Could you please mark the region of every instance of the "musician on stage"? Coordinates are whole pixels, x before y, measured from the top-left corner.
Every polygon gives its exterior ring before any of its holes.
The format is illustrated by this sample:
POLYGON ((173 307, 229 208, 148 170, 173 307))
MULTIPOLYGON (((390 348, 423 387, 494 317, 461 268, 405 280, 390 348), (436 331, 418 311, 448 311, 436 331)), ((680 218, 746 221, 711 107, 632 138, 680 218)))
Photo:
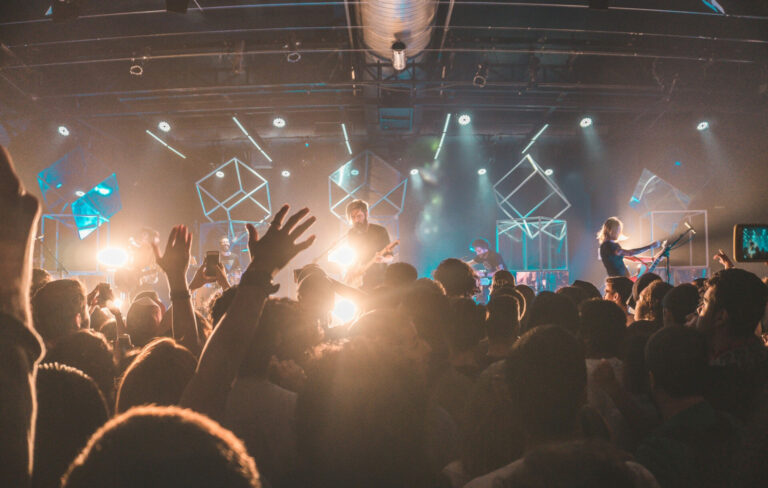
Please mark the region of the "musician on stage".
POLYGON ((470 248, 476 255, 473 259, 469 261, 469 264, 475 263, 480 264, 487 270, 489 276, 500 270, 507 269, 502 257, 500 254, 490 249, 490 246, 487 240, 482 238, 478 238, 473 241, 470 248))
POLYGON ((350 270, 354 271, 359 270, 372 260, 375 260, 368 270, 364 271, 362 282, 362 289, 372 289, 383 283, 386 264, 394 261, 391 253, 384 255, 378 254, 390 244, 390 238, 386 228, 368 221, 368 205, 365 201, 357 199, 350 202, 346 208, 346 215, 351 228, 348 238, 348 245, 356 251, 356 260, 350 270))
POLYGON ((599 254, 608 276, 625 276, 629 278, 630 274, 623 260, 624 257, 636 255, 649 250, 660 245, 659 241, 654 242, 644 247, 632 249, 623 249, 618 241, 622 233, 623 223, 616 217, 611 217, 605 221, 601 229, 597 234, 597 238, 600 245, 599 254))

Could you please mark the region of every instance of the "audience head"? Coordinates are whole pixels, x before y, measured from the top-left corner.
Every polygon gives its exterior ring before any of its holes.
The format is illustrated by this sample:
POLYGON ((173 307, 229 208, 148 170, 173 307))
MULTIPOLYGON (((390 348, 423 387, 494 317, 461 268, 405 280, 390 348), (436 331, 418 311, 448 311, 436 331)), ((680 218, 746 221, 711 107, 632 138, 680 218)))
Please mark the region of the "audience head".
POLYGON ((589 282, 581 280, 575 280, 572 286, 579 288, 585 291, 590 299, 593 298, 602 298, 600 292, 597 287, 593 284, 589 282))
POLYGON ((160 298, 158 293, 154 290, 145 290, 136 294, 133 298, 133 302, 134 302, 142 298, 148 298, 160 307, 161 311, 161 315, 165 314, 166 310, 166 306, 165 305, 160 298))
POLYGON ((529 436, 537 440, 555 440, 564 438, 572 434, 577 427, 579 412, 586 400, 586 370, 585 357, 582 346, 576 337, 561 327, 550 325, 542 325, 531 330, 522 336, 515 345, 506 361, 506 376, 514 408, 519 412, 522 423, 529 436))
POLYGON ((503 270, 496 271, 493 275, 491 286, 491 291, 492 293, 496 290, 502 287, 509 286, 514 287, 516 283, 515 275, 509 271, 502 269, 503 270))
POLYGON ((520 327, 519 314, 519 303, 517 298, 512 295, 499 294, 491 297, 486 307, 488 313, 485 325, 486 335, 491 343, 516 339, 519 334, 520 327))
POLYGON ((103 334, 86 329, 82 329, 61 339, 46 352, 43 362, 60 363, 78 369, 94 380, 105 398, 112 399, 114 390, 114 380, 116 372, 112 347, 107 341, 103 334))
POLYGON ((391 287, 402 287, 407 286, 415 282, 418 278, 418 272, 414 266, 408 263, 402 262, 396 262, 387 266, 384 277, 384 284, 391 287))
POLYGON ((134 406, 150 404, 167 405, 175 405, 179 403, 182 394, 187 384, 193 376, 196 366, 196 360, 190 351, 169 338, 159 338, 147 344, 127 369, 120 382, 118 389, 116 403, 116 412, 121 413, 134 406))
POLYGON ((661 391, 673 399, 693 397, 702 395, 707 381, 708 363, 708 351, 705 337, 698 331, 692 328, 680 326, 669 326, 661 329, 651 336, 645 348, 645 360, 651 376, 651 384, 654 392, 661 391))
POLYGON ((562 295, 568 298, 578 307, 585 301, 589 299, 589 295, 584 289, 574 286, 567 286, 561 288, 556 291, 556 294, 562 295))
POLYGON ((635 315, 635 320, 648 320, 661 324, 663 321, 663 298, 673 287, 667 283, 660 280, 655 280, 642 290, 636 306, 635 315))
MULTIPOLYGON (((411 320, 402 313, 387 309, 381 309, 366 313, 353 323, 349 330, 350 337, 361 337, 367 340, 395 351, 412 361, 413 365, 422 368, 425 364, 431 347, 419 335, 411 320)), ((418 370, 423 372, 423 368, 418 370)))
POLYGON ((426 466, 424 458, 426 387, 413 371, 413 365, 407 357, 379 341, 372 341, 365 337, 357 337, 337 350, 328 352, 310 368, 304 388, 299 394, 296 407, 297 448, 306 486, 342 488, 363 486, 374 487, 407 486, 424 486, 426 466))
POLYGON ((299 305, 303 311, 312 317, 319 318, 326 318, 333 309, 335 298, 334 286, 332 280, 323 274, 317 273, 311 273, 301 280, 298 286, 297 296, 299 305))
POLYGON ((161 307, 149 297, 140 297, 131 304, 126 316, 126 329, 131 338, 133 344, 139 347, 143 347, 156 337, 162 335, 162 321, 163 315, 161 307))
POLYGON ((628 301, 632 295, 633 283, 630 279, 624 276, 616 276, 606 278, 605 285, 605 290, 604 299, 612 301, 618 305, 624 310, 626 309, 628 301))
POLYGON ((37 291, 41 288, 46 284, 51 281, 52 277, 46 270, 39 268, 33 268, 32 272, 32 276, 30 293, 30 297, 34 297, 37 291))
POLYGON ((259 475, 253 460, 247 453, 243 443, 230 432, 209 418, 189 410, 172 407, 145 406, 134 408, 111 420, 95 433, 86 447, 71 465, 63 481, 63 488, 89 488, 99 486, 118 488, 200 488, 214 486, 233 488, 260 488, 259 475))
POLYGON ((81 328, 89 328, 89 317, 86 307, 86 291, 82 283, 73 279, 62 279, 49 282, 39 289, 31 301, 33 315, 34 327, 48 346, 52 345, 61 338, 81 328))
POLYGON ((637 302, 639 301, 641 292, 651 283, 655 281, 661 281, 661 277, 654 273, 645 273, 636 279, 633 284, 632 291, 632 295, 628 303, 630 307, 634 308, 637 306, 637 302))
POLYGON ((78 369, 55 363, 44 363, 37 368, 36 383, 37 411, 35 434, 33 487, 38 488, 58 486, 61 477, 66 471, 70 463, 85 446, 93 433, 108 420, 109 415, 105 399, 94 381, 78 369))
POLYGON ((563 295, 544 291, 537 296, 529 308, 530 314, 525 325, 527 331, 541 325, 558 325, 575 334, 578 332, 579 319, 577 307, 572 300, 563 295))
POLYGON ((610 358, 619 356, 621 344, 624 338, 626 329, 626 316, 623 310, 614 302, 597 298, 589 300, 583 303, 580 309, 580 335, 585 345, 587 358, 610 358))
POLYGON ((434 349, 441 348, 444 344, 444 328, 447 321, 448 311, 448 299, 445 294, 445 290, 439 282, 426 278, 422 278, 415 281, 405 296, 401 305, 401 311, 410 318, 420 336, 434 349))
POLYGON ((753 335, 758 324, 765 312, 768 293, 766 285, 754 274, 739 268, 720 270, 709 280, 707 289, 702 300, 702 305, 699 311, 697 328, 709 335, 719 329, 723 330, 731 338, 748 338, 753 335))
POLYGON ((449 258, 442 261, 434 272, 434 279, 442 284, 448 297, 471 297, 478 291, 475 272, 467 263, 455 258, 449 258))
POLYGON ((485 335, 484 326, 486 315, 485 307, 477 305, 471 298, 452 298, 449 302, 450 312, 446 331, 446 335, 450 349, 453 354, 458 354, 466 352, 474 351, 485 335))
POLYGON ((696 313, 700 299, 698 290, 694 284, 686 283, 677 286, 668 291, 662 301, 664 326, 681 325, 685 325, 687 318, 690 314, 696 313))

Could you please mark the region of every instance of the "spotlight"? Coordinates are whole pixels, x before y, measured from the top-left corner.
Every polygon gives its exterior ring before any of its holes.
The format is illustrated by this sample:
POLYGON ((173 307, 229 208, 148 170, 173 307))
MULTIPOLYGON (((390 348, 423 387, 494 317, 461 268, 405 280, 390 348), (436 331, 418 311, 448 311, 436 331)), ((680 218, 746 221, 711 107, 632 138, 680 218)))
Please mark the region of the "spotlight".
POLYGON ((97 261, 108 268, 113 269, 122 268, 127 264, 129 257, 128 252, 124 249, 113 247, 110 247, 103 249, 97 253, 97 261))
POLYGON ((593 122, 592 118, 588 117, 585 117, 581 119, 580 124, 581 127, 584 128, 590 127, 593 123, 593 122))
POLYGON ((328 261, 335 263, 346 269, 356 262, 357 256, 355 249, 345 243, 333 250, 328 256, 328 261))
POLYGON ((471 121, 471 119, 470 115, 466 114, 460 114, 458 118, 458 123, 463 126, 464 126, 468 125, 471 121))
POLYGON ((350 172, 351 175, 354 176, 358 176, 360 172, 358 169, 352 169, 350 172))
POLYGON ((417 175, 419 172, 419 170, 414 168, 415 169, 411 169, 410 172, 411 175, 417 175))
POLYGON ((134 62, 135 63, 131 65, 129 69, 129 73, 133 76, 134 76, 138 77, 143 75, 143 69, 142 65, 134 62))
POLYGON ((485 175, 487 172, 488 171, 484 168, 482 168, 477 171, 478 175, 485 175))
POLYGON ((215 176, 219 178, 224 178, 225 174, 223 171, 219 170, 220 171, 216 171, 215 176))
POLYGON ((272 122, 273 126, 277 128, 282 128, 286 126, 286 120, 281 117, 275 117, 272 122))
POLYGON ((544 172, 544 173, 546 176, 550 176, 555 172, 551 169, 546 169, 544 172))
POLYGON ((169 132, 171 129, 171 127, 169 123, 165 121, 162 121, 158 123, 158 129, 164 132, 169 132))
POLYGON ((697 130, 700 131, 704 131, 708 129, 709 127, 709 123, 706 121, 701 121, 697 126, 697 130))
POLYGON ((85 195, 84 191, 78 190, 74 192, 77 197, 81 197, 85 195))
POLYGON ((284 177, 289 177, 291 174, 289 170, 283 170, 281 174, 284 177))
POLYGON ((340 325, 350 322, 357 316, 358 308, 354 301, 341 297, 337 296, 335 300, 334 309, 332 313, 334 319, 339 322, 340 325))
POLYGON ((63 136, 68 136, 70 133, 69 129, 65 126, 62 125, 58 127, 58 133, 63 136))
POLYGON ((487 83, 488 71, 488 66, 485 64, 479 64, 475 75, 473 79, 473 85, 481 88, 485 87, 487 83))
POLYGON ((394 69, 398 71, 401 71, 405 69, 407 61, 406 58, 406 44, 400 41, 397 41, 392 44, 392 61, 394 69))

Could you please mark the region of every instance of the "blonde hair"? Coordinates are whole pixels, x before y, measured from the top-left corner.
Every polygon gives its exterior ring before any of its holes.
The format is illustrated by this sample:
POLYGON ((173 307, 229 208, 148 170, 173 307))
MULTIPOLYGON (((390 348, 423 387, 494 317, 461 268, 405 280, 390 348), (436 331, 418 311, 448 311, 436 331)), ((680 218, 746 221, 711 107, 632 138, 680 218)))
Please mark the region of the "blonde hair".
POLYGON ((604 223, 601 229, 597 234, 597 238, 600 244, 608 240, 611 240, 611 235, 616 233, 617 238, 621 233, 623 224, 618 217, 609 217, 604 223))

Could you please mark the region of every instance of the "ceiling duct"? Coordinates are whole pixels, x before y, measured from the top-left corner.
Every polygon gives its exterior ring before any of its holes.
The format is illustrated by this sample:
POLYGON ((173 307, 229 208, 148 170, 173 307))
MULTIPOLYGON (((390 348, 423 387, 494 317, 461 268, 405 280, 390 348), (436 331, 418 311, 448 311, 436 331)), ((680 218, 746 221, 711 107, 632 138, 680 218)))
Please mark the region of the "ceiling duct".
POLYGON ((359 21, 363 28, 363 41, 378 57, 392 61, 393 57, 393 44, 399 41, 405 45, 406 58, 413 58, 426 48, 430 41, 438 3, 436 0, 374 0, 359 3, 359 21))

